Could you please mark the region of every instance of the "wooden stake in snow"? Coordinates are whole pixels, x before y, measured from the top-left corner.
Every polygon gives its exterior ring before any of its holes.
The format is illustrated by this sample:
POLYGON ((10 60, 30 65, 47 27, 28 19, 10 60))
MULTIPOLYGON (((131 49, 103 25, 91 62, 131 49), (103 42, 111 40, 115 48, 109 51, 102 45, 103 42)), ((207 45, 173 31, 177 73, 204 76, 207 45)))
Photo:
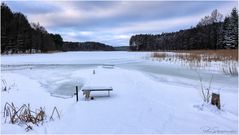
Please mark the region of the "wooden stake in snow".
POLYGON ((212 105, 216 105, 218 108, 219 110, 220 108, 220 94, 212 93, 211 103, 212 105))
POLYGON ((78 86, 76 86, 76 93, 73 94, 76 95, 76 102, 78 102, 78 86))

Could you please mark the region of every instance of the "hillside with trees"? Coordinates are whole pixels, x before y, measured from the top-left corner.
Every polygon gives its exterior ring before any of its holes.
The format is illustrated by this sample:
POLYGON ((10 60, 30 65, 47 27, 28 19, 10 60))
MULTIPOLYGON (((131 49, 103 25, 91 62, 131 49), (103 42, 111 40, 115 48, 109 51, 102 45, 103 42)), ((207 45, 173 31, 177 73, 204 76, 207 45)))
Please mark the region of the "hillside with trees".
POLYGON ((63 44, 63 40, 61 36, 58 34, 49 34, 45 28, 38 23, 32 23, 30 24, 27 19, 26 16, 19 12, 13 13, 9 7, 6 4, 2 3, 1 6, 1 53, 36 53, 53 51, 60 50, 63 44))
POLYGON ((76 42, 64 42, 63 39, 60 34, 56 34, 48 33, 46 29, 38 23, 29 23, 26 16, 19 12, 14 13, 11 10, 5 3, 2 3, 1 6, 1 54, 25 53, 42 53, 54 51, 82 51, 103 50, 107 51, 112 50, 114 50, 114 48, 110 46, 101 43, 95 42, 84 42, 80 43, 76 42))
POLYGON ((229 48, 233 49, 238 48, 238 12, 236 8, 233 8, 231 14, 222 21, 223 16, 216 10, 213 11, 210 16, 207 16, 201 19, 197 26, 186 30, 181 30, 177 32, 157 34, 156 35, 148 34, 143 34, 135 35, 130 38, 130 49, 134 51, 142 51, 165 50, 183 50, 206 49, 222 49, 229 48))
POLYGON ((113 47, 102 43, 96 42, 64 42, 63 45, 62 50, 65 51, 114 51, 114 48, 113 47))

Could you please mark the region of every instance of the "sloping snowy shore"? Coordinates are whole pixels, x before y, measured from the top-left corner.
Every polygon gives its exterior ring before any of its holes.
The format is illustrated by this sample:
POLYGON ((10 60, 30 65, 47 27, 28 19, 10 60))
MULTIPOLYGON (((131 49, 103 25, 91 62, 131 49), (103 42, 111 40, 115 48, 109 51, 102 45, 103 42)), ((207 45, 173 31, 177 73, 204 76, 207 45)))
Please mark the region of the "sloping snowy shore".
MULTIPOLYGON (((237 77, 226 76, 221 73, 215 72, 212 87, 214 91, 220 90, 222 110, 218 110, 215 106, 203 103, 200 93, 200 84, 194 71, 175 65, 164 62, 153 62, 148 59, 149 53, 145 52, 141 53, 117 52, 69 52, 65 53, 25 55, 2 56, 1 77, 12 88, 6 92, 1 92, 1 134, 16 133, 26 133, 24 127, 5 123, 2 113, 3 107, 6 102, 12 102, 17 106, 24 104, 30 104, 32 108, 44 107, 49 117, 55 105, 60 112, 61 118, 53 121, 47 121, 42 125, 36 126, 28 133, 73 133, 77 134, 82 133, 164 133, 238 133, 238 88, 237 77), (80 98, 78 103, 73 95, 76 85, 80 86, 109 86, 114 88, 109 98, 106 92, 91 92, 95 100, 85 101, 81 91, 79 94, 80 98), (101 67, 102 64, 115 64, 114 68, 110 69, 101 67), (53 94, 68 98, 60 98, 52 96, 53 94)), ((204 78, 206 87, 211 75, 210 71, 206 71, 200 70, 199 72, 204 78)))

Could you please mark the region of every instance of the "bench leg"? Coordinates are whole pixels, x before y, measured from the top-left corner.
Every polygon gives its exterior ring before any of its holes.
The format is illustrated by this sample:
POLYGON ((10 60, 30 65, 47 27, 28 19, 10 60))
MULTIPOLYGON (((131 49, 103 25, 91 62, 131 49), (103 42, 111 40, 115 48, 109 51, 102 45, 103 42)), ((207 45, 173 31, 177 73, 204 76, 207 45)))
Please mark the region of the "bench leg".
POLYGON ((85 100, 89 100, 90 98, 90 91, 85 91, 85 100))
POLYGON ((110 96, 110 91, 108 91, 108 96, 110 96))

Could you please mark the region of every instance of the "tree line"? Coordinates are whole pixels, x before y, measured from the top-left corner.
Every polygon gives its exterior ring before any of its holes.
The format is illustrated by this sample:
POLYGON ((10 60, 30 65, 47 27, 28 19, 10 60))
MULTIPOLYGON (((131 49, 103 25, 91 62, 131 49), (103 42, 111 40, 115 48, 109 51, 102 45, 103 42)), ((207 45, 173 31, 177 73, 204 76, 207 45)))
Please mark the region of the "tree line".
POLYGON ((236 8, 233 8, 231 14, 223 20, 223 16, 216 10, 213 11, 210 16, 206 16, 198 23, 196 27, 193 27, 189 29, 181 30, 177 32, 165 33, 153 35, 154 34, 141 34, 135 35, 131 37, 129 42, 131 50, 136 51, 142 51, 165 50, 182 50, 205 49, 220 49, 231 48, 233 49, 238 48, 238 12, 236 8))
POLYGON ((114 50, 114 48, 110 46, 101 43, 95 42, 64 42, 63 39, 60 34, 56 34, 48 33, 46 29, 38 23, 29 23, 26 16, 19 12, 12 12, 10 8, 4 3, 1 3, 1 54, 24 53, 42 53, 54 51, 77 51, 82 50, 82 51, 86 50, 90 51, 91 50, 114 50))
POLYGON ((63 45, 62 50, 65 51, 113 51, 115 50, 114 47, 101 43, 97 42, 64 42, 63 45))
POLYGON ((58 34, 52 34, 47 32, 45 28, 38 23, 29 23, 26 17, 26 16, 19 12, 13 13, 9 7, 4 3, 1 3, 1 53, 35 53, 52 51, 61 50, 62 44, 63 46, 63 41, 62 37, 58 34))

